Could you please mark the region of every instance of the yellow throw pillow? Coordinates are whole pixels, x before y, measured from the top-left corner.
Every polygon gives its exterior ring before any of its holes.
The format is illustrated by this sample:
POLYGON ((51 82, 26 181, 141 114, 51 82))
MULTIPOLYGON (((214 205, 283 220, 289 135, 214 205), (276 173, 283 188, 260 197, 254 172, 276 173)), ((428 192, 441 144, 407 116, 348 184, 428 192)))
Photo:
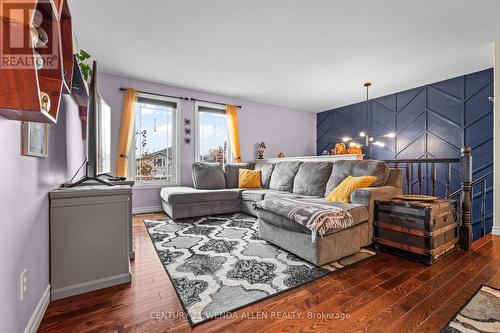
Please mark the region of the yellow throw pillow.
POLYGON ((238 187, 241 188, 261 188, 261 170, 239 169, 238 187))
POLYGON ((330 202, 334 201, 348 203, 350 202, 350 196, 353 191, 360 188, 367 187, 371 186, 375 181, 377 177, 371 176, 365 176, 357 177, 349 176, 341 182, 327 197, 326 200, 330 202))

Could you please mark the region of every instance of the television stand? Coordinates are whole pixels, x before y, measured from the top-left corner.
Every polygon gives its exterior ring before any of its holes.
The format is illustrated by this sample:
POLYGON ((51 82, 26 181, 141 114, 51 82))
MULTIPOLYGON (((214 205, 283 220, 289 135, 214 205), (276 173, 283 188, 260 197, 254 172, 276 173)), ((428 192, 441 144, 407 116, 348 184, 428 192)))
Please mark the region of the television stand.
POLYGON ((103 176, 107 178, 107 181, 112 182, 126 181, 128 179, 125 177, 121 177, 112 175, 108 173, 102 173, 97 175, 98 178, 103 176))
POLYGON ((84 184, 91 181, 100 183, 100 184, 109 186, 113 186, 115 185, 111 183, 101 179, 94 177, 84 176, 84 177, 77 181, 78 182, 68 184, 63 187, 65 187, 70 188, 83 185, 84 184))

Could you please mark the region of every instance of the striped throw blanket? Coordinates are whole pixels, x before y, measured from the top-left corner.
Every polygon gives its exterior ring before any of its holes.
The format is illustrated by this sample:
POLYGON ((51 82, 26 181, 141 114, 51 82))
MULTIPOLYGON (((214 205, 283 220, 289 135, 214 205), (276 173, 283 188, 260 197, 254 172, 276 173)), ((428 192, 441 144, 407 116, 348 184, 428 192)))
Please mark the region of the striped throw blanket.
POLYGON ((343 229, 352 226, 353 222, 351 214, 346 210, 336 207, 316 203, 304 202, 293 199, 283 198, 269 198, 253 204, 256 209, 263 209, 288 218, 306 227, 312 231, 312 242, 315 242, 317 233, 322 237, 331 229, 343 229))

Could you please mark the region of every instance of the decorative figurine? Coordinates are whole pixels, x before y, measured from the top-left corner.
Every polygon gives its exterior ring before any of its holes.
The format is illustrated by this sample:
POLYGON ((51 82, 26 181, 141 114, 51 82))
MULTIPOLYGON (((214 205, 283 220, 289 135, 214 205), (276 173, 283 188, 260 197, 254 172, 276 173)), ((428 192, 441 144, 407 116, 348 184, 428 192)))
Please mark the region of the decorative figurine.
POLYGON ((323 150, 322 153, 322 155, 327 156, 325 155, 329 155, 329 152, 327 150, 323 150))
POLYGON ((258 155, 258 159, 264 159, 264 155, 266 148, 266 146, 264 142, 260 142, 258 145, 257 153, 258 155))
POLYGON ((40 92, 40 103, 41 109, 45 112, 49 112, 51 104, 50 105, 50 100, 49 95, 43 92, 40 92))
MULTIPOLYGON (((44 29, 39 26, 35 27, 35 28, 37 31, 38 35, 36 40, 32 39, 36 42, 34 42, 35 46, 39 48, 42 47, 46 46, 49 40, 48 34, 47 33, 44 29)), ((35 35, 32 31, 32 38, 35 38, 35 35)))
POLYGON ((281 151, 278 155, 278 158, 285 158, 285 154, 282 152, 281 151))

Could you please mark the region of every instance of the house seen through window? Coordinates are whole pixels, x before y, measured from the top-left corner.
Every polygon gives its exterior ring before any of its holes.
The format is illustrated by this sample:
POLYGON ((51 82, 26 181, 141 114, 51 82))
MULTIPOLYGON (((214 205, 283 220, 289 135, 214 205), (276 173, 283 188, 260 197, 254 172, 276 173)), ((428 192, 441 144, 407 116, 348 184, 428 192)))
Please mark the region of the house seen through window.
POLYGON ((135 124, 134 139, 135 145, 133 155, 131 172, 137 182, 152 183, 158 182, 165 183, 177 183, 177 167, 178 159, 176 145, 176 138, 177 128, 176 124, 177 112, 177 102, 168 100, 139 97, 136 107, 135 114, 135 124))
POLYGON ((226 157, 226 161, 231 161, 231 157, 226 113, 224 106, 201 103, 197 105, 197 135, 196 150, 197 154, 196 158, 198 161, 209 162, 218 162, 224 152, 226 157))

